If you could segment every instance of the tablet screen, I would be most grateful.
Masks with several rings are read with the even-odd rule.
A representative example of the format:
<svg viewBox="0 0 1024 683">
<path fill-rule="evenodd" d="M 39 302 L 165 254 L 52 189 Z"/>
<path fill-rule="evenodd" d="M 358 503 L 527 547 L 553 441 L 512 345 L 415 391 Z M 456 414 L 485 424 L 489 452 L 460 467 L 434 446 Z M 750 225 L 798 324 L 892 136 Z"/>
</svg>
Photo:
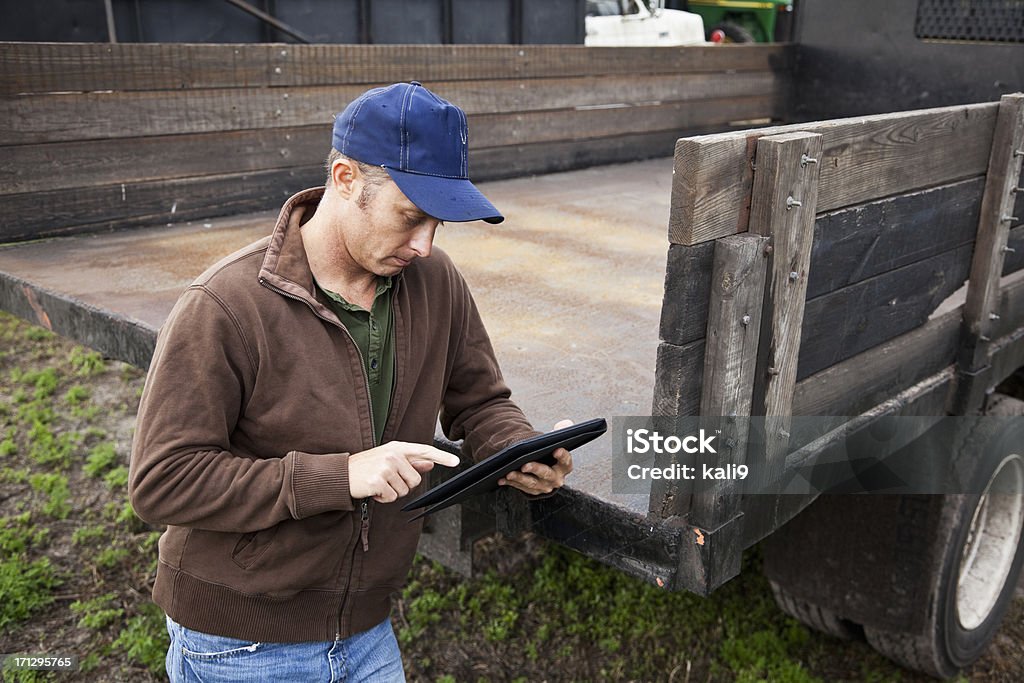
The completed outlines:
<svg viewBox="0 0 1024 683">
<path fill-rule="evenodd" d="M 402 511 L 427 508 L 420 516 L 442 509 L 474 495 L 498 488 L 498 480 L 529 462 L 539 461 L 550 465 L 555 463 L 553 452 L 559 448 L 572 450 L 598 437 L 607 431 L 607 423 L 602 417 L 539 435 L 511 445 L 435 487 L 403 506 Z"/>
</svg>

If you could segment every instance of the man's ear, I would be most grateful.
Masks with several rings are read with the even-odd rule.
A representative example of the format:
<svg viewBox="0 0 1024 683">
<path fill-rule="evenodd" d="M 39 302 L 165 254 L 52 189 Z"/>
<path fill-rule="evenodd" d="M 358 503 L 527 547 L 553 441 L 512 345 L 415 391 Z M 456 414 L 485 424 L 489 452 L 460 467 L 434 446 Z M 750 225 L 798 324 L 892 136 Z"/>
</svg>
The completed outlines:
<svg viewBox="0 0 1024 683">
<path fill-rule="evenodd" d="M 331 169 L 332 187 L 344 197 L 348 198 L 352 196 L 354 192 L 356 181 L 361 178 L 359 169 L 355 162 L 349 159 L 341 158 L 334 160 Z"/>
</svg>

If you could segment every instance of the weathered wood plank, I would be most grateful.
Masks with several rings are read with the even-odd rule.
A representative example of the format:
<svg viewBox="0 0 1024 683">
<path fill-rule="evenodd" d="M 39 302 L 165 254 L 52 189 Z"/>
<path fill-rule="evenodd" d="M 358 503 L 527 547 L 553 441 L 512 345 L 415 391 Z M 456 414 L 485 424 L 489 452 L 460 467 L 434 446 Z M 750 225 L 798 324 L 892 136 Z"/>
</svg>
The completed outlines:
<svg viewBox="0 0 1024 683">
<path fill-rule="evenodd" d="M 276 207 L 281 202 L 275 191 L 291 191 L 323 183 L 320 157 L 316 156 L 309 164 L 268 170 L 253 170 L 246 175 L 232 173 L 210 176 L 186 176 L 169 182 L 164 178 L 145 179 L 146 171 L 140 172 L 142 182 L 125 182 L 123 192 L 120 183 L 88 188 L 65 188 L 34 193 L 0 196 L 0 210 L 6 212 L 0 220 L 0 241 L 31 239 L 40 236 L 114 227 L 123 227 L 183 220 L 186 205 L 193 205 L 196 199 L 191 188 L 202 188 L 203 177 L 209 177 L 213 183 L 224 183 L 226 178 L 234 178 L 236 186 L 227 188 L 232 208 L 224 212 L 215 197 L 208 197 L 187 213 L 187 219 L 197 219 L 241 211 Z M 566 170 L 598 164 L 669 155 L 677 135 L 674 130 L 587 140 L 470 150 L 470 171 L 473 178 L 479 181 Z M 276 188 L 259 179 L 252 188 L 254 200 L 245 209 L 245 183 L 279 173 L 281 188 Z M 292 139 L 293 147 L 283 148 L 294 151 L 301 147 L 312 156 L 315 142 Z M 123 177 L 117 169 L 105 169 L 102 173 Z M 161 183 L 168 183 L 167 193 L 160 194 Z M 220 169 L 224 164 L 213 162 L 211 168 Z M 81 173 L 70 181 L 80 183 Z M 174 201 L 184 199 L 174 210 Z"/>
<path fill-rule="evenodd" d="M 938 255 L 876 276 L 807 301 L 804 316 L 797 376 L 800 380 L 923 324 L 942 301 L 961 287 L 968 275 L 973 245 L 969 243 Z"/>
<path fill-rule="evenodd" d="M 751 414 L 767 416 L 764 443 L 764 459 L 767 481 L 775 481 L 784 468 L 784 459 L 787 451 L 799 351 L 818 193 L 819 166 L 805 163 L 806 158 L 820 158 L 822 139 L 821 134 L 796 132 L 764 137 L 758 141 L 757 166 L 754 179 L 750 223 L 750 232 L 771 238 L 772 251 L 769 256 L 768 272 Z"/>
<path fill-rule="evenodd" d="M 361 85 L 293 89 L 265 88 L 182 91 L 87 93 L 34 96 L 0 100 L 0 117 L 9 122 L 0 132 L 0 145 L 17 145 L 67 141 L 197 133 L 332 124 L 334 116 L 366 89 Z M 524 95 L 536 91 L 532 82 L 517 82 L 518 87 L 496 87 L 487 92 L 478 84 L 467 87 L 457 83 L 444 84 L 436 92 L 463 107 L 468 113 L 471 138 L 478 146 L 494 146 L 532 140 L 549 120 L 552 129 L 544 139 L 594 137 L 625 131 L 633 132 L 677 126 L 696 127 L 736 120 L 780 117 L 784 103 L 782 91 L 772 87 L 755 87 L 750 93 L 728 86 L 729 77 L 723 77 L 720 89 L 730 95 L 716 96 L 711 86 L 704 88 L 707 98 L 669 97 L 629 100 L 614 90 L 593 89 L 584 80 L 571 87 L 540 88 L 549 98 Z M 572 93 L 580 93 L 580 103 L 572 104 Z M 678 93 L 687 91 L 679 82 Z"/>
<path fill-rule="evenodd" d="M 0 196 L 0 242 L 127 227 L 175 222 L 275 208 L 296 191 L 322 183 L 323 170 L 319 166 L 291 168 L 242 174 L 229 174 L 96 187 Z"/>
<path fill-rule="evenodd" d="M 807 295 L 809 299 L 966 244 L 973 240 L 984 178 L 967 180 L 819 215 L 816 220 Z M 661 340 L 677 345 L 682 345 L 703 337 L 706 329 L 713 241 L 690 246 L 672 244 L 669 249 L 660 333 Z M 1024 268 L 1024 247 L 1023 243 L 1019 254 L 1008 254 L 1008 264 L 1017 256 Z"/>
<path fill-rule="evenodd" d="M 752 167 L 756 142 L 762 136 L 798 131 L 816 132 L 823 136 L 818 211 L 827 211 L 909 191 L 985 174 L 998 106 L 995 102 L 784 126 L 682 139 L 677 144 L 669 238 L 673 243 L 694 244 L 747 230 L 753 176 Z"/>
<path fill-rule="evenodd" d="M 1003 275 L 1008 274 L 1024 268 L 1024 187 L 1019 187 L 1024 185 L 1024 171 L 1022 171 L 1022 179 L 1018 181 L 1018 188 L 1014 194 L 1015 202 L 1011 214 L 1021 219 L 1010 231 L 1007 243 L 1011 251 L 1007 251 L 1004 261 Z"/>
<path fill-rule="evenodd" d="M 984 177 L 964 181 L 855 206 L 817 216 L 808 285 L 809 299 L 973 242 L 984 185 Z"/>
<path fill-rule="evenodd" d="M 857 415 L 886 400 L 919 381 L 938 372 L 954 362 L 960 325 L 961 307 L 944 314 L 909 332 L 872 348 L 803 380 L 797 384 L 794 395 L 793 415 Z"/>
<path fill-rule="evenodd" d="M 546 173 L 576 169 L 601 164 L 670 156 L 672 148 L 679 134 L 677 130 L 627 134 L 597 139 L 510 145 L 495 148 L 475 149 L 471 147 L 469 162 L 470 175 L 475 181 L 510 178 L 537 173 Z"/>
<path fill-rule="evenodd" d="M 1024 224 L 1021 225 L 1011 230 L 1008 237 L 1007 246 L 1014 251 L 1007 253 L 1004 261 L 1002 274 L 1006 275 L 1019 270 L 1024 269 Z"/>
<path fill-rule="evenodd" d="M 1003 95 L 999 104 L 998 117 L 991 146 L 985 190 L 978 223 L 976 245 L 970 271 L 970 279 L 964 309 L 964 331 L 958 365 L 961 372 L 972 373 L 987 364 L 988 348 L 992 333 L 994 306 L 998 303 L 999 283 L 1012 219 L 1010 211 L 1014 206 L 1014 191 L 1021 176 L 1021 159 L 1024 155 L 1024 94 Z"/>
<path fill-rule="evenodd" d="M 652 415 L 656 417 L 691 416 L 699 414 L 705 349 L 705 340 L 701 339 L 682 346 L 664 343 L 660 344 L 657 353 Z M 693 484 L 692 480 L 676 481 L 657 479 L 652 481 L 649 499 L 649 511 L 654 517 L 665 519 L 686 513 L 689 509 L 692 497 Z M 682 465 L 691 456 L 679 454 Z"/>
<path fill-rule="evenodd" d="M 142 181 L 258 171 L 299 166 L 314 166 L 323 162 L 330 149 L 330 125 L 315 126 L 102 140 L 73 141 L 35 145 L 20 145 L 0 148 L 0 195 L 106 185 L 120 182 L 133 183 Z"/>
<path fill-rule="evenodd" d="M 503 45 L 309 45 L 257 44 L 253 45 L 4 43 L 0 45 L 0 94 L 121 90 L 174 90 L 185 89 L 390 83 L 397 81 L 499 80 L 616 74 L 629 75 L 773 70 L 787 74 L 792 66 L 793 46 L 769 45 L 645 48 L 592 48 L 580 46 Z"/>
<path fill-rule="evenodd" d="M 745 464 L 747 452 L 748 422 L 734 417 L 750 415 L 767 266 L 765 248 L 770 238 L 752 235 L 725 237 L 716 241 L 715 258 L 705 351 L 700 414 L 709 417 L 722 416 L 719 455 L 715 462 L 716 466 Z M 742 537 L 741 496 L 735 479 L 702 482 L 696 487 L 690 507 L 690 523 L 712 531 L 728 525 L 721 533 L 731 536 Z M 738 552 L 717 568 L 721 574 L 715 583 L 722 583 L 740 572 Z"/>
<path fill-rule="evenodd" d="M 657 356 L 652 416 L 691 416 L 699 414 L 704 358 L 704 340 L 701 339 L 682 346 L 664 343 L 659 345 Z"/>
<path fill-rule="evenodd" d="M 0 310 L 4 310 L 65 337 L 100 351 L 106 356 L 132 364 L 147 369 L 155 347 L 157 329 L 126 316 L 91 306 L 65 293 L 51 291 L 9 274 L 0 272 Z"/>
<path fill-rule="evenodd" d="M 591 109 L 475 115 L 469 117 L 471 143 L 480 147 L 497 147 L 521 143 L 551 142 L 609 137 L 625 134 L 671 130 L 678 131 L 722 125 L 739 119 L 776 118 L 781 115 L 783 103 L 777 96 L 758 96 L 746 98 L 730 98 L 605 109 Z"/>
<path fill-rule="evenodd" d="M 0 148 L 0 195 L 151 180 L 320 165 L 330 145 L 330 128 L 322 126 L 166 136 L 27 145 Z M 568 170 L 591 165 L 670 155 L 680 131 L 671 130 L 631 134 L 595 139 L 510 145 L 498 148 L 471 148 L 470 171 L 474 180 L 499 179 L 529 174 Z"/>
<path fill-rule="evenodd" d="M 1000 317 L 993 331 L 995 339 L 1011 334 L 1020 328 L 1024 327 L 1024 290 L 1024 272 L 1016 272 L 1002 281 L 998 310 Z"/>
<path fill-rule="evenodd" d="M 660 337 L 663 341 L 680 346 L 704 337 L 707 325 L 708 306 L 711 289 L 711 278 L 714 256 L 714 242 L 707 242 L 691 247 L 675 244 L 670 245 L 667 258 L 663 305 L 661 310 Z"/>
<path fill-rule="evenodd" d="M 708 417 L 750 415 L 754 373 L 756 364 L 762 306 L 765 293 L 765 277 L 768 261 L 765 250 L 770 238 L 756 235 L 726 237 L 716 241 L 706 337 L 700 415 Z"/>
<path fill-rule="evenodd" d="M 752 414 L 772 417 L 791 415 L 790 407 L 797 371 L 797 362 L 804 312 L 818 185 L 817 165 L 800 163 L 804 156 L 817 158 L 821 148 L 821 136 L 813 133 L 788 133 L 762 138 L 758 141 L 758 165 L 755 177 L 750 224 L 752 233 L 772 238 L 759 353 L 759 363 Z"/>
</svg>

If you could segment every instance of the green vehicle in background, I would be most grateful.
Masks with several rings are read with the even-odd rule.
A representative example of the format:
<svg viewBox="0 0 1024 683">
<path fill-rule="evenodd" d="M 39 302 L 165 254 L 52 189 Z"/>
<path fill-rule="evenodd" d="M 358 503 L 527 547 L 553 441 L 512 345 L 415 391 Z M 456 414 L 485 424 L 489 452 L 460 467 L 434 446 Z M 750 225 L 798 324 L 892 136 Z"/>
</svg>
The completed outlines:
<svg viewBox="0 0 1024 683">
<path fill-rule="evenodd" d="M 700 15 L 703 19 L 707 41 L 719 43 L 728 42 L 786 42 L 790 40 L 792 32 L 793 0 L 773 0 L 759 1 L 733 0 L 688 0 L 679 8 Z"/>
</svg>

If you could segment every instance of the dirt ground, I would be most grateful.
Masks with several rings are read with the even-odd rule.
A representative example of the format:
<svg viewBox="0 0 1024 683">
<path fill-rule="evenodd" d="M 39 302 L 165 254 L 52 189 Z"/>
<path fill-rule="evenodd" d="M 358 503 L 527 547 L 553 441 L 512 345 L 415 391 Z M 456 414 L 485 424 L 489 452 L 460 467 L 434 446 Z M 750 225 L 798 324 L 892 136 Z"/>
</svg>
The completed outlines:
<svg viewBox="0 0 1024 683">
<path fill-rule="evenodd" d="M 130 681 L 160 680 L 166 641 L 161 614 L 150 603 L 159 532 L 138 520 L 126 505 L 126 469 L 137 402 L 144 382 L 142 371 L 109 360 L 0 314 L 0 594 L 0 653 L 75 654 L 82 666 L 75 674 L 8 673 L 6 680 Z M 924 681 L 930 679 L 900 670 L 860 642 L 846 643 L 810 632 L 778 611 L 758 570 L 757 551 L 749 554 L 745 573 L 708 599 L 664 593 L 533 536 L 516 539 L 489 537 L 477 548 L 486 571 L 469 581 L 429 561 L 418 560 L 393 616 L 410 681 L 488 681 L 655 680 L 682 683 L 701 681 Z M 993 644 L 961 680 L 1016 682 L 1024 679 L 1024 585 Z"/>
</svg>

